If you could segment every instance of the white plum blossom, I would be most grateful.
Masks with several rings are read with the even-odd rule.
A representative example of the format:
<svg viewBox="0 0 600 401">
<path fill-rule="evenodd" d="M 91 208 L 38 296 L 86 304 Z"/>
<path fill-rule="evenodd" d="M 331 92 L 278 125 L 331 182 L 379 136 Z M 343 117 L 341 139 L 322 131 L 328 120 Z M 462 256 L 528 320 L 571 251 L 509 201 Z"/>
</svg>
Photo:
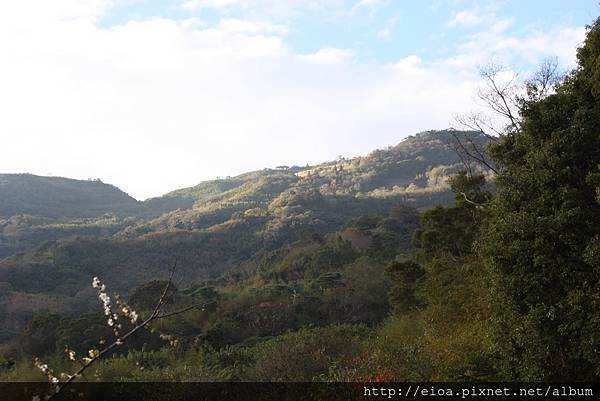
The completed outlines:
<svg viewBox="0 0 600 401">
<path fill-rule="evenodd" d="M 105 315 L 108 317 L 107 322 L 108 325 L 113 328 L 114 335 L 119 336 L 119 330 L 123 327 L 119 324 L 116 324 L 118 317 L 117 313 L 113 312 L 111 305 L 111 299 L 109 295 L 105 292 L 106 286 L 102 284 L 98 277 L 94 277 L 92 281 L 92 287 L 98 289 L 98 297 L 102 303 Z M 119 296 L 115 295 L 118 304 L 121 304 Z"/>
<path fill-rule="evenodd" d="M 70 349 L 67 347 L 66 349 L 65 347 L 65 352 L 70 360 L 73 361 L 77 360 L 76 359 L 76 355 L 75 351 Z"/>
<path fill-rule="evenodd" d="M 49 368 L 47 364 L 43 363 L 36 358 L 34 361 L 35 366 L 39 368 L 47 377 L 50 382 L 56 384 L 58 383 L 58 379 L 53 375 L 53 371 Z"/>
<path fill-rule="evenodd" d="M 138 315 L 136 311 L 134 310 L 117 296 L 116 299 L 117 303 L 121 306 L 121 309 L 122 315 L 129 318 L 132 324 L 135 324 L 139 316 Z"/>
</svg>

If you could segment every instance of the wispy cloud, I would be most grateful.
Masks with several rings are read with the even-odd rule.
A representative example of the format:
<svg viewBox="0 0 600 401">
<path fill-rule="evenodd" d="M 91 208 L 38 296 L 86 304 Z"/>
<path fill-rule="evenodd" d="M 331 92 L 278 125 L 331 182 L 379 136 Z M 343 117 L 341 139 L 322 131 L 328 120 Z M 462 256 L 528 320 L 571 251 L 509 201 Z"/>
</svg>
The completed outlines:
<svg viewBox="0 0 600 401">
<path fill-rule="evenodd" d="M 525 62 L 534 65 L 544 58 L 556 57 L 563 68 L 571 68 L 575 66 L 576 47 L 581 44 L 585 36 L 585 27 L 555 27 L 548 31 L 531 30 L 523 34 L 517 35 L 509 33 L 509 28 L 513 23 L 512 19 L 501 19 L 482 30 L 472 34 L 464 41 L 460 43 L 455 54 L 447 58 L 445 62 L 458 68 L 466 68 L 470 65 L 476 65 L 493 60 L 508 65 L 513 65 Z"/>
<path fill-rule="evenodd" d="M 385 39 L 389 38 L 391 36 L 393 29 L 398 22 L 398 17 L 394 17 L 389 19 L 386 23 L 386 24 L 382 29 L 378 31 L 378 37 Z"/>
<path fill-rule="evenodd" d="M 185 0 L 180 4 L 180 8 L 186 9 L 192 11 L 207 9 L 214 9 L 220 11 L 235 8 L 255 14 L 259 14 L 263 16 L 288 17 L 297 15 L 303 10 L 329 10 L 338 7 L 343 7 L 347 0 L 330 0 L 326 1 L 312 0 Z"/>
<path fill-rule="evenodd" d="M 378 6 L 385 4 L 386 0 L 358 0 L 353 6 L 351 11 L 355 11 L 362 8 L 370 8 Z"/>
<path fill-rule="evenodd" d="M 181 4 L 182 8 L 194 10 L 198 9 L 207 8 L 220 8 L 234 6 L 243 6 L 248 4 L 248 1 L 244 0 L 188 0 Z"/>
<path fill-rule="evenodd" d="M 355 51 L 351 49 L 329 48 L 324 48 L 314 53 L 310 54 L 299 55 L 298 57 L 303 60 L 328 63 L 336 63 L 345 61 L 353 59 L 355 56 Z"/>
<path fill-rule="evenodd" d="M 473 26 L 481 24 L 483 22 L 483 18 L 480 14 L 478 10 L 474 9 L 468 9 L 455 13 L 452 18 L 448 21 L 448 25 L 453 27 L 458 26 Z"/>
<path fill-rule="evenodd" d="M 266 33 L 273 33 L 282 35 L 288 32 L 288 28 L 284 25 L 272 23 L 267 21 L 257 21 L 226 18 L 219 21 L 218 27 L 224 31 L 253 34 Z"/>
</svg>

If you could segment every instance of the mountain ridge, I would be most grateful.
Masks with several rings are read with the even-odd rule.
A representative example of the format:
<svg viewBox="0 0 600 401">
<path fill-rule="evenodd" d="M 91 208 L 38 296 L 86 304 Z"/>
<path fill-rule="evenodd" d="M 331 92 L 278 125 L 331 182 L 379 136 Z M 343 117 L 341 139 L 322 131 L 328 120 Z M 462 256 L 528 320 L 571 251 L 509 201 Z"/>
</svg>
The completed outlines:
<svg viewBox="0 0 600 401">
<path fill-rule="evenodd" d="M 135 211 L 139 214 L 147 215 L 149 210 L 172 209 L 191 207 L 190 202 L 204 199 L 209 195 L 233 189 L 256 177 L 266 173 L 287 172 L 302 176 L 318 170 L 324 171 L 329 167 L 348 165 L 358 160 L 368 160 L 392 152 L 406 152 L 410 145 L 417 143 L 431 142 L 442 139 L 447 143 L 449 138 L 441 138 L 452 129 L 423 131 L 406 137 L 397 144 L 383 149 L 376 149 L 364 156 L 327 161 L 315 165 L 269 168 L 247 172 L 231 177 L 202 181 L 193 186 L 176 189 L 159 196 L 137 201 L 122 189 L 114 185 L 102 182 L 100 179 L 86 180 L 55 176 L 41 176 L 28 173 L 0 173 L 0 216 L 11 216 L 17 214 L 28 214 L 46 217 L 94 217 L 104 213 L 118 213 L 123 211 L 119 208 L 125 207 L 125 212 L 131 213 Z M 41 201 L 39 194 L 31 198 L 36 192 L 19 193 L 27 190 L 36 185 L 39 186 L 38 192 L 42 192 L 45 203 L 58 202 L 81 196 L 77 201 L 87 203 L 87 210 L 69 209 L 61 210 L 62 214 L 52 210 L 47 214 L 36 212 L 31 213 L 28 203 Z M 94 205 L 99 198 L 92 195 L 108 196 L 109 205 Z M 446 163 L 451 163 L 447 155 L 437 155 Z M 63 197 L 56 196 L 55 188 L 64 191 Z M 474 131 L 459 131 L 451 130 L 460 134 L 469 133 L 473 135 Z M 144 211 L 136 211 L 136 207 Z M 14 197 L 15 192 L 20 196 Z M 174 206 L 168 207 L 169 202 Z"/>
<path fill-rule="evenodd" d="M 73 236 L 117 237 L 123 239 L 167 231 L 205 229 L 225 223 L 235 217 L 259 217 L 270 220 L 264 229 L 267 237 L 287 227 L 319 222 L 322 231 L 330 231 L 341 225 L 348 218 L 367 211 L 367 205 L 374 210 L 380 210 L 396 203 L 404 203 L 421 209 L 453 201 L 448 188 L 448 177 L 463 168 L 450 145 L 452 138 L 448 130 L 428 131 L 408 136 L 396 145 L 373 151 L 366 156 L 339 159 L 312 166 L 268 168 L 241 174 L 237 176 L 201 182 L 194 186 L 172 191 L 160 197 L 137 201 L 115 186 L 97 181 L 74 180 L 60 177 L 44 177 L 29 175 L 0 175 L 0 219 L 0 259 L 32 248 L 47 240 L 56 240 Z M 453 134 L 470 135 L 479 141 L 486 141 L 483 135 L 470 131 L 453 131 Z"/>
</svg>

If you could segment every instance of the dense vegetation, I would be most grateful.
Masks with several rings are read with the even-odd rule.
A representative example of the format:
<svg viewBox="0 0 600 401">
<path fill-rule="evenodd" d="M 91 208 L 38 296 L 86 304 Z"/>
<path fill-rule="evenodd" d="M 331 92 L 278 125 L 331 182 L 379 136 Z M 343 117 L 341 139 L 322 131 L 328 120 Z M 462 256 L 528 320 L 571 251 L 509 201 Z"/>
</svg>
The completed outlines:
<svg viewBox="0 0 600 401">
<path fill-rule="evenodd" d="M 578 52 L 579 67 L 568 76 L 552 96 L 526 105 L 522 111 L 523 124 L 519 133 L 510 136 L 492 149 L 493 156 L 504 167 L 496 180 L 500 190 L 490 205 L 481 250 L 494 281 L 494 290 L 497 344 L 503 371 L 509 377 L 526 380 L 557 380 L 565 377 L 580 380 L 597 380 L 600 373 L 600 361 L 597 350 L 600 345 L 600 325 L 599 314 L 600 278 L 598 244 L 600 229 L 600 207 L 598 200 L 600 153 L 600 28 L 598 21 L 589 31 L 585 44 Z"/>
<path fill-rule="evenodd" d="M 600 373 L 600 178 L 600 23 L 595 23 L 578 53 L 579 65 L 549 95 L 520 103 L 521 121 L 487 148 L 498 174 L 491 176 L 483 171 L 459 172 L 460 164 L 444 158 L 443 133 L 427 133 L 366 157 L 304 168 L 280 168 L 202 184 L 167 195 L 195 200 L 193 207 L 179 209 L 155 218 L 142 218 L 103 238 L 74 238 L 46 243 L 32 251 L 0 261 L 0 281 L 5 329 L 0 364 L 2 380 L 43 380 L 43 374 L 30 364 L 33 356 L 41 357 L 57 371 L 72 371 L 76 363 L 64 358 L 65 345 L 80 355 L 94 347 L 94 340 L 112 336 L 101 314 L 92 312 L 93 291 L 83 284 L 95 274 L 127 297 L 131 306 L 146 317 L 165 286 L 159 274 L 177 255 L 184 279 L 167 293 L 169 311 L 192 304 L 201 306 L 153 323 L 153 328 L 123 345 L 96 365 L 94 380 L 278 381 L 449 380 L 597 381 Z M 438 155 L 440 163 L 433 167 L 424 154 Z M 454 202 L 443 201 L 448 185 L 454 195 Z"/>
<path fill-rule="evenodd" d="M 30 176 L 8 176 L 13 183 L 11 195 L 0 191 L 0 198 L 24 200 L 21 209 L 32 214 L 10 214 L 0 217 L 0 282 L 2 286 L 0 312 L 7 319 L 0 335 L 2 340 L 18 334 L 36 311 L 47 309 L 52 312 L 70 311 L 76 313 L 92 310 L 96 301 L 89 287 L 90 278 L 99 275 L 124 295 L 135 286 L 161 276 L 175 257 L 179 260 L 180 272 L 190 281 L 210 279 L 255 263 L 253 255 L 262 250 L 271 251 L 315 233 L 323 236 L 340 230 L 349 220 L 362 216 L 387 214 L 392 207 L 401 203 L 424 207 L 448 202 L 451 197 L 447 180 L 460 166 L 455 155 L 446 142 L 451 139 L 447 132 L 428 132 L 407 139 L 395 147 L 351 160 L 342 159 L 316 166 L 269 169 L 206 182 L 143 202 L 132 201 L 133 212 L 129 213 L 113 202 L 112 195 L 103 200 L 104 193 L 114 194 L 115 188 L 102 183 Z M 54 198 L 74 199 L 75 205 L 49 200 L 57 213 L 64 206 L 61 217 L 52 217 L 46 208 L 35 209 L 35 199 L 42 199 L 50 184 L 58 185 L 63 194 Z M 99 216 L 76 217 L 89 208 L 82 193 L 100 198 L 91 203 L 106 205 Z"/>
<path fill-rule="evenodd" d="M 131 213 L 137 204 L 136 200 L 113 186 L 103 183 L 99 180 L 80 181 L 58 177 L 41 177 L 29 174 L 0 174 L 0 216 L 10 216 L 22 214 L 44 217 L 93 217 L 108 213 Z"/>
</svg>

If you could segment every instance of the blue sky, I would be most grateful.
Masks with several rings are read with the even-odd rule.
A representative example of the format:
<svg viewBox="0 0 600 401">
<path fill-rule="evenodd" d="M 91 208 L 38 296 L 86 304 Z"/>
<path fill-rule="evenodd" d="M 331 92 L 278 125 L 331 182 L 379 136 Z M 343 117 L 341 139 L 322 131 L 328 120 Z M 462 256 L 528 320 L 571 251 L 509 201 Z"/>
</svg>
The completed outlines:
<svg viewBox="0 0 600 401">
<path fill-rule="evenodd" d="M 269 20 L 286 27 L 285 42 L 294 51 L 300 53 L 313 53 L 324 47 L 354 49 L 360 62 L 392 62 L 409 54 L 416 54 L 424 60 L 433 60 L 446 57 L 456 51 L 457 45 L 481 29 L 481 25 L 492 20 L 506 20 L 512 22 L 508 32 L 517 36 L 562 26 L 582 26 L 592 23 L 597 16 L 600 9 L 596 0 L 530 0 L 526 1 L 510 0 L 482 1 L 440 0 L 420 1 L 386 0 L 365 1 L 363 6 L 359 0 L 334 1 L 292 1 L 287 8 L 284 4 L 279 12 L 268 12 L 272 2 L 259 2 L 255 5 L 247 4 L 253 2 L 217 1 L 211 3 L 226 5 L 210 7 L 211 0 L 202 8 L 202 1 L 184 1 L 147 0 L 143 1 L 126 1 L 116 4 L 100 19 L 100 25 L 107 27 L 125 23 L 131 20 L 141 20 L 156 17 L 164 17 L 180 21 L 192 18 L 199 18 L 205 27 L 217 27 L 222 18 L 261 21 Z M 455 20 L 459 13 L 473 13 L 474 19 Z"/>
<path fill-rule="evenodd" d="M 564 70 L 575 66 L 575 49 L 585 37 L 585 25 L 592 23 L 600 11 L 596 0 L 497 1 L 301 0 L 22 0 L 0 4 L 0 109 L 0 139 L 10 150 L 0 160 L 0 172 L 48 174 L 79 178 L 102 178 L 141 200 L 209 179 L 277 165 L 316 164 L 342 155 L 352 157 L 393 144 L 416 132 L 457 126 L 454 115 L 482 109 L 474 97 L 481 83 L 477 67 L 490 62 L 504 64 L 507 73 L 527 77 L 544 58 L 556 58 Z"/>
</svg>

